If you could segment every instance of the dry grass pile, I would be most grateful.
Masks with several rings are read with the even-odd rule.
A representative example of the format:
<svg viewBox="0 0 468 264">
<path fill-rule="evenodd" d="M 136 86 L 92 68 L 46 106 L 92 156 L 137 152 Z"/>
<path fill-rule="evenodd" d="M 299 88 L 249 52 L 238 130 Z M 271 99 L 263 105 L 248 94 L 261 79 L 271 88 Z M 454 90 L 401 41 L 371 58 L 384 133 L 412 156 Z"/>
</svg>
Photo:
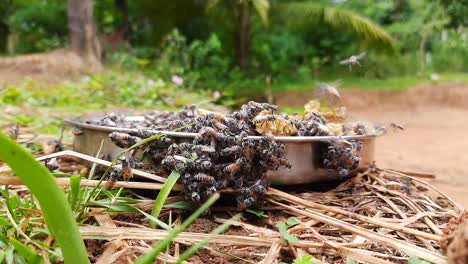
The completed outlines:
<svg viewBox="0 0 468 264">
<path fill-rule="evenodd" d="M 294 191 L 269 188 L 264 204 L 259 208 L 269 216 L 262 219 L 246 214 L 225 233 L 214 237 L 208 245 L 188 261 L 192 263 L 247 263 L 275 263 L 301 259 L 306 253 L 325 263 L 345 263 L 348 258 L 365 263 L 406 263 L 410 257 L 437 263 L 445 263 L 453 257 L 463 253 L 458 250 L 443 252 L 455 241 L 453 232 L 462 222 L 464 212 L 456 203 L 429 185 L 418 179 L 419 175 L 414 173 L 412 177 L 400 172 L 384 170 L 374 167 L 326 191 L 318 191 L 312 186 L 302 186 Z M 108 214 L 104 209 L 97 206 L 88 213 L 95 220 L 81 226 L 81 234 L 86 240 L 91 259 L 99 263 L 130 263 L 139 255 L 150 250 L 152 244 L 166 237 L 169 231 L 148 228 L 148 220 L 137 214 Z M 235 207 L 225 205 L 221 202 L 211 209 L 210 215 L 198 220 L 188 229 L 176 238 L 167 252 L 159 256 L 159 260 L 173 263 L 184 248 L 207 238 L 208 233 L 234 213 Z M 172 226 L 176 226 L 186 216 L 182 210 L 165 208 L 160 215 L 161 219 L 173 218 Z M 105 161 L 71 151 L 50 154 L 55 157 L 67 155 L 104 165 L 110 165 Z M 144 188 L 145 182 L 117 182 L 117 186 L 127 188 Z M 11 177 L 0 177 L 0 185 L 6 184 L 19 185 L 20 181 Z M 154 200 L 148 200 L 137 207 L 142 210 L 150 211 Z M 165 203 L 177 201 L 182 198 L 175 192 Z M 160 185 L 148 182 L 148 189 L 159 189 Z M 160 177 L 154 175 L 147 177 L 155 181 L 164 182 Z M 82 185 L 93 186 L 94 181 L 82 181 Z M 58 184 L 67 185 L 66 180 L 60 180 Z M 466 228 L 461 231 L 463 239 Z M 223 195 L 229 196 L 229 191 Z"/>
</svg>

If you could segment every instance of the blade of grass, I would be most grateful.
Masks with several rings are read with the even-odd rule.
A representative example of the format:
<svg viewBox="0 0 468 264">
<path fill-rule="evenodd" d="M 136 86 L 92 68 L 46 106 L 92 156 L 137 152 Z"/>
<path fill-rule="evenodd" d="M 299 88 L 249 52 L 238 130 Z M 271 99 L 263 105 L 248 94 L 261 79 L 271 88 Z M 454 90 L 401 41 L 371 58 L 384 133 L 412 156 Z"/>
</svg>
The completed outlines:
<svg viewBox="0 0 468 264">
<path fill-rule="evenodd" d="M 70 177 L 70 191 L 68 195 L 69 195 L 69 200 L 71 207 L 71 208 L 74 212 L 78 205 L 78 200 L 80 193 L 80 187 L 81 175 L 76 175 L 78 176 L 74 176 Z"/>
<path fill-rule="evenodd" d="M 161 241 L 148 253 L 144 255 L 135 261 L 135 264 L 149 264 L 153 262 L 159 254 L 161 252 L 165 249 L 178 234 L 182 232 L 197 218 L 216 201 L 220 197 L 219 193 L 217 193 L 212 196 L 203 204 L 191 215 L 176 229 L 174 229 L 170 232 L 166 238 Z"/>
<path fill-rule="evenodd" d="M 65 195 L 59 187 L 53 177 L 47 169 L 35 160 L 34 156 L 2 133 L 0 133 L 0 159 L 9 165 L 12 169 L 21 179 L 38 200 L 48 227 L 61 248 L 65 262 L 68 263 L 89 263 L 86 250 L 73 214 Z"/>
<path fill-rule="evenodd" d="M 183 253 L 176 262 L 175 264 L 177 264 L 181 263 L 186 260 L 197 252 L 201 248 L 207 245 L 211 239 L 213 239 L 214 236 L 219 234 L 223 232 L 230 227 L 233 223 L 235 221 L 239 220 L 241 216 L 241 214 L 237 214 L 227 221 L 226 222 L 219 226 L 211 232 L 209 237 L 208 237 L 202 241 L 190 247 L 190 248 L 183 252 Z"/>
<path fill-rule="evenodd" d="M 11 243 L 14 247 L 17 252 L 26 259 L 28 263 L 35 264 L 45 263 L 44 262 L 44 260 L 42 256 L 36 253 L 35 249 L 32 248 L 24 244 L 18 240 L 13 237 L 10 237 L 9 239 Z"/>
<path fill-rule="evenodd" d="M 159 193 L 155 201 L 154 205 L 152 209 L 151 214 L 154 218 L 158 218 L 159 215 L 164 205 L 166 200 L 170 193 L 173 187 L 176 183 L 180 176 L 181 175 L 177 171 L 173 171 L 168 177 L 162 188 Z M 151 227 L 149 228 L 155 228 L 155 223 L 151 222 L 149 226 Z"/>
</svg>

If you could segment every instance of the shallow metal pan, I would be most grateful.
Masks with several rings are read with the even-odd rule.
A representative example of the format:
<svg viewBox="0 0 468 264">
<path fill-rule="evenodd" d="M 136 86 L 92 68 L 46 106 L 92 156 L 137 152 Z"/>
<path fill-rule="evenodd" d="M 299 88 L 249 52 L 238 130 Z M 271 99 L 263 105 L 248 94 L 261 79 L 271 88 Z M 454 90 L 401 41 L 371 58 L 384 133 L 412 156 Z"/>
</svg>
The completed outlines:
<svg viewBox="0 0 468 264">
<path fill-rule="evenodd" d="M 339 175 L 323 168 L 322 165 L 322 148 L 326 147 L 331 137 L 312 137 L 290 136 L 276 136 L 275 140 L 285 145 L 286 158 L 293 164 L 291 169 L 282 168 L 277 171 L 272 171 L 268 172 L 268 176 L 273 184 L 282 185 L 289 185 L 328 181 L 340 179 Z M 127 128 L 111 127 L 88 124 L 83 121 L 88 119 L 79 118 L 74 120 L 65 120 L 65 124 L 75 127 L 79 133 L 75 133 L 73 144 L 73 150 L 90 155 L 96 155 L 102 142 L 104 142 L 100 153 L 107 154 L 112 158 L 120 153 L 122 149 L 114 145 L 108 137 L 109 133 L 116 131 L 134 134 L 138 132 L 138 129 Z M 360 152 L 361 160 L 357 170 L 361 170 L 368 167 L 373 164 L 374 160 L 375 140 L 377 136 L 344 136 L 344 138 L 358 140 L 363 144 Z M 190 141 L 198 134 L 194 133 L 164 131 L 160 132 L 181 141 Z M 142 117 L 129 117 L 133 120 L 138 120 Z M 259 136 L 250 136 L 250 138 L 262 138 Z"/>
</svg>

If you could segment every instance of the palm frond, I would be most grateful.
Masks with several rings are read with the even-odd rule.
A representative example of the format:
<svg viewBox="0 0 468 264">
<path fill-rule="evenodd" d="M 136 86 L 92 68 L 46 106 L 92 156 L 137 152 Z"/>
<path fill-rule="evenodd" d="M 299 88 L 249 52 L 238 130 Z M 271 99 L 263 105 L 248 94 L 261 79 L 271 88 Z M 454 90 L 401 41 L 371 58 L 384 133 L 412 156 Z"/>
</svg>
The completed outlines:
<svg viewBox="0 0 468 264">
<path fill-rule="evenodd" d="M 368 19 L 361 16 L 351 11 L 330 6 L 318 3 L 304 2 L 292 2 L 288 3 L 284 3 L 273 6 L 275 8 L 274 12 L 291 24 L 303 27 L 310 27 L 327 26 L 334 30 L 354 33 L 358 38 L 366 44 L 370 45 L 390 51 L 394 51 L 393 39 L 385 30 Z"/>
<path fill-rule="evenodd" d="M 252 3 L 254 7 L 261 19 L 264 25 L 268 25 L 268 20 L 270 4 L 268 0 L 251 0 Z"/>
</svg>

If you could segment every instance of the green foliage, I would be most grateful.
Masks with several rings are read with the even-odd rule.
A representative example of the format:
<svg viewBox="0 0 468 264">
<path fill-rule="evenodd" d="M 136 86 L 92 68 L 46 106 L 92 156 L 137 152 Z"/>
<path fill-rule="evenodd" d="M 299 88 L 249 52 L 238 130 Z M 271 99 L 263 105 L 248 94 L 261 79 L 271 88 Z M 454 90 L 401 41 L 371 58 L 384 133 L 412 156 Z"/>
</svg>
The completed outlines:
<svg viewBox="0 0 468 264">
<path fill-rule="evenodd" d="M 292 217 L 288 218 L 286 223 L 282 222 L 278 222 L 276 225 L 282 237 L 288 242 L 294 243 L 298 243 L 299 241 L 299 239 L 295 236 L 288 233 L 287 229 L 301 223 L 301 221 L 296 217 Z"/>
<path fill-rule="evenodd" d="M 56 0 L 42 1 L 18 0 L 13 2 L 14 10 L 8 19 L 8 23 L 11 33 L 17 37 L 17 41 L 15 41 L 14 48 L 14 53 L 25 53 L 43 51 L 49 50 L 64 46 L 67 40 L 67 26 L 66 1 Z"/>
<path fill-rule="evenodd" d="M 168 177 L 162 188 L 159 192 L 157 197 L 156 197 L 154 205 L 152 209 L 151 214 L 154 218 L 158 218 L 161 211 L 167 198 L 169 195 L 173 187 L 177 182 L 180 176 L 180 173 L 173 171 Z M 151 228 L 155 228 L 155 224 L 151 222 L 150 226 Z"/>
<path fill-rule="evenodd" d="M 322 262 L 312 256 L 308 254 L 304 254 L 301 258 L 295 259 L 293 262 L 293 264 L 321 264 Z"/>
<path fill-rule="evenodd" d="M 67 263 L 88 263 L 87 254 L 72 212 L 64 194 L 46 168 L 37 162 L 31 154 L 8 138 L 0 132 L 0 159 L 7 163 L 21 179 L 34 195 L 37 199 L 48 227 L 54 237 L 60 246 L 64 259 Z M 17 209 L 10 199 L 8 210 L 10 214 Z M 15 249 L 19 250 L 19 245 L 13 242 Z M 3 196 L 8 196 L 7 192 L 2 192 Z M 29 253 L 22 256 L 32 256 Z M 13 221 L 19 221 L 13 217 Z M 23 246 L 21 250 L 26 250 Z"/>
<path fill-rule="evenodd" d="M 178 234 L 182 232 L 197 218 L 215 202 L 219 198 L 219 194 L 217 193 L 212 196 L 204 203 L 191 215 L 177 228 L 170 231 L 167 237 L 162 240 L 148 253 L 144 255 L 135 261 L 136 264 L 147 264 L 152 263 L 156 258 L 172 241 Z"/>
<path fill-rule="evenodd" d="M 263 212 L 265 211 L 249 208 L 247 208 L 245 211 L 249 213 L 253 214 L 260 218 L 265 218 L 269 216 Z"/>
<path fill-rule="evenodd" d="M 324 25 L 336 31 L 352 33 L 359 37 L 362 43 L 370 46 L 393 51 L 393 39 L 385 30 L 378 26 L 368 19 L 361 16 L 351 11 L 316 3 L 308 2 L 288 3 L 280 4 L 275 8 L 278 8 L 277 12 L 287 21 L 297 27 L 315 27 L 320 25 Z"/>
<path fill-rule="evenodd" d="M 462 39 L 461 35 L 455 31 L 450 31 L 448 35 L 448 39 L 445 41 L 434 41 L 432 47 L 432 61 L 433 69 L 438 72 L 453 71 L 466 72 L 468 69 L 468 60 L 460 58 L 468 58 L 468 42 Z M 447 67 L 448 64 L 451 67 Z"/>
<path fill-rule="evenodd" d="M 408 262 L 408 264 L 430 264 L 430 262 L 420 259 L 416 257 L 409 257 Z"/>
</svg>

